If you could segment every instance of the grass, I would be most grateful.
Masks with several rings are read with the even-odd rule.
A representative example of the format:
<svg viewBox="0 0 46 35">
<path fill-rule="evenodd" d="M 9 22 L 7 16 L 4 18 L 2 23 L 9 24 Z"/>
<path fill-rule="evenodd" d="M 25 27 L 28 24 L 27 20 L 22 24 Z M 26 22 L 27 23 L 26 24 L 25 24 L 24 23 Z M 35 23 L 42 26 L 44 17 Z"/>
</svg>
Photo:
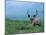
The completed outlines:
<svg viewBox="0 0 46 35">
<path fill-rule="evenodd" d="M 21 20 L 14 20 L 6 19 L 5 22 L 5 33 L 6 35 L 11 34 L 24 33 L 31 33 L 40 32 L 44 32 L 44 24 L 43 24 L 40 26 L 36 26 L 34 27 L 31 22 L 32 21 L 25 20 L 27 21 Z"/>
</svg>

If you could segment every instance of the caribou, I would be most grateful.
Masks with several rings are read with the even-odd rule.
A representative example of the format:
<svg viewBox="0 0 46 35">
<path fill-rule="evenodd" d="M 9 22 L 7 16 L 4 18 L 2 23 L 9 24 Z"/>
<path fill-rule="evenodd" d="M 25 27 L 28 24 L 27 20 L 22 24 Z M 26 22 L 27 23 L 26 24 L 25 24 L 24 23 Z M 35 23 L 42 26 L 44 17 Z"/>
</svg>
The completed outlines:
<svg viewBox="0 0 46 35">
<path fill-rule="evenodd" d="M 30 12 L 28 11 L 27 11 L 28 17 L 30 20 L 33 26 L 39 25 L 37 26 L 42 25 L 39 23 L 41 23 L 40 19 L 37 17 L 38 13 L 37 9 L 36 11 L 36 14 L 32 16 L 34 17 L 32 18 L 31 19 L 30 14 L 28 14 Z"/>
</svg>

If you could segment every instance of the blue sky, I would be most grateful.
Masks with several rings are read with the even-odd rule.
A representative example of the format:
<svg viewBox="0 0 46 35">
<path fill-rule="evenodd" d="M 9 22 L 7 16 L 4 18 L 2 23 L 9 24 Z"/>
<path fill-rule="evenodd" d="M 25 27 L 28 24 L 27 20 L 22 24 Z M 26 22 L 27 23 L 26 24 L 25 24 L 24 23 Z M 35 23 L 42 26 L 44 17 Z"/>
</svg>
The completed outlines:
<svg viewBox="0 0 46 35">
<path fill-rule="evenodd" d="M 14 0 L 6 0 L 6 16 L 10 18 L 27 18 L 27 10 L 30 10 L 30 12 L 29 12 L 31 16 L 35 14 L 36 14 L 36 8 L 38 11 L 38 16 L 43 17 L 43 5 L 45 4 L 41 3 L 36 2 L 38 3 L 34 2 L 17 2 Z"/>
</svg>

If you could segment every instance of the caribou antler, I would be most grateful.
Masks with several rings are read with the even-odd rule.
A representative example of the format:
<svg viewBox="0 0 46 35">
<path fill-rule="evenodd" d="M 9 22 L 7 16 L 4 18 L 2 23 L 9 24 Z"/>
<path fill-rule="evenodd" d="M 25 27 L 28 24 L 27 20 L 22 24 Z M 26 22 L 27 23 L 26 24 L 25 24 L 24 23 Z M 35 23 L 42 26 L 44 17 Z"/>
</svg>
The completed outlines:
<svg viewBox="0 0 46 35">
<path fill-rule="evenodd" d="M 32 16 L 35 18 L 37 16 L 38 12 L 36 9 L 36 14 Z"/>
<path fill-rule="evenodd" d="M 29 9 L 27 12 L 28 16 L 29 19 L 30 17 L 29 11 L 30 13 Z"/>
</svg>

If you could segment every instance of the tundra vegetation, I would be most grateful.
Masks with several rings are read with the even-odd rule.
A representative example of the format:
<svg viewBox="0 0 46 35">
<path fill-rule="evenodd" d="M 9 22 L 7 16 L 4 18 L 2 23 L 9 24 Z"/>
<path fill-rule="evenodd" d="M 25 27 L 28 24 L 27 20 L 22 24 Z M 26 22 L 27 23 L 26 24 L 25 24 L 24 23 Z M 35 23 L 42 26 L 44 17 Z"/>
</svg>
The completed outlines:
<svg viewBox="0 0 46 35">
<path fill-rule="evenodd" d="M 5 22 L 5 30 L 6 32 L 5 33 L 6 35 L 11 34 L 16 34 L 20 33 L 18 34 L 23 33 L 38 33 L 36 32 L 40 33 L 38 32 L 44 32 L 44 22 L 40 25 L 42 26 L 35 25 L 37 26 L 33 26 L 31 21 L 25 20 L 15 20 L 7 19 L 6 17 Z"/>
</svg>

